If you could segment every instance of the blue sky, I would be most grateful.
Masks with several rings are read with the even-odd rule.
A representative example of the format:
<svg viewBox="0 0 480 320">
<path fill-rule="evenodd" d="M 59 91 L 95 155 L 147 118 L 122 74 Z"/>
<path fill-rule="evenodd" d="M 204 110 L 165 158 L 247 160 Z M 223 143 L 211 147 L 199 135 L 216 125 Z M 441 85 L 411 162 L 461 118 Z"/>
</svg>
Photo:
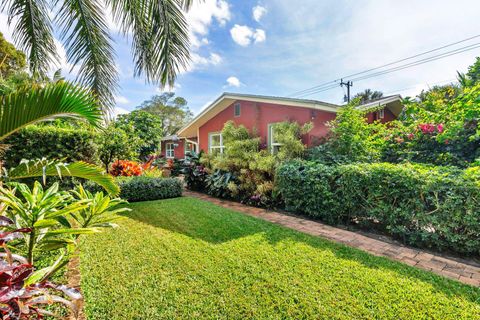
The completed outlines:
<svg viewBox="0 0 480 320">
<path fill-rule="evenodd" d="M 189 69 L 181 71 L 174 89 L 177 94 L 186 98 L 191 109 L 197 113 L 224 91 L 283 96 L 356 72 L 370 68 L 469 37 L 480 34 L 480 1 L 417 0 L 358 0 L 304 0 L 300 1 L 282 0 L 228 0 L 206 0 L 195 5 L 188 14 L 192 47 L 192 59 Z M 415 95 L 422 89 L 437 83 L 446 83 L 454 79 L 457 70 L 464 71 L 480 53 L 480 48 L 471 51 L 409 69 L 354 83 L 353 93 L 369 88 L 380 90 L 387 94 Z M 133 65 L 128 42 L 117 34 L 115 25 L 110 22 L 117 52 L 117 64 L 121 78 L 117 101 L 118 111 L 131 111 L 142 102 L 160 91 L 157 87 L 145 83 L 144 78 L 133 78 Z M 340 104 L 344 94 L 343 88 L 337 88 L 306 97 Z M 11 41 L 11 29 L 6 24 L 5 14 L 0 14 L 0 29 Z M 70 66 L 64 56 L 59 64 L 65 72 Z M 479 37 L 462 45 L 480 42 Z M 64 50 L 58 42 L 59 51 Z"/>
</svg>

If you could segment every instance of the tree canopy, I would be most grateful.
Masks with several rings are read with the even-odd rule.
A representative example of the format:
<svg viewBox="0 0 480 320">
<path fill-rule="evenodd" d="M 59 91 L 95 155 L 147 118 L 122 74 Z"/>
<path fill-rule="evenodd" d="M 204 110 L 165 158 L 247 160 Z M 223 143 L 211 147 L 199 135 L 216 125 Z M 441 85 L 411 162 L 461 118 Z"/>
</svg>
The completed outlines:
<svg viewBox="0 0 480 320">
<path fill-rule="evenodd" d="M 26 65 L 26 58 L 25 54 L 21 51 L 16 49 L 15 46 L 6 40 L 0 31 L 0 78 L 5 78 L 17 71 L 24 69 Z"/>
<path fill-rule="evenodd" d="M 370 89 L 365 89 L 363 92 L 359 92 L 352 98 L 355 99 L 359 98 L 359 103 L 363 104 L 376 99 L 383 97 L 383 93 L 380 91 L 373 91 Z"/>
<path fill-rule="evenodd" d="M 137 144 L 138 157 L 144 159 L 148 156 L 154 153 L 159 149 L 161 140 L 163 136 L 163 131 L 161 118 L 158 116 L 142 110 L 136 110 L 127 114 L 119 115 L 115 123 L 116 127 L 124 130 L 129 136 L 130 143 Z M 133 132 L 131 129 L 133 126 Z"/>
<path fill-rule="evenodd" d="M 192 119 L 193 114 L 188 107 L 185 99 L 181 97 L 175 97 L 175 93 L 171 92 L 167 92 L 160 95 L 155 95 L 149 100 L 145 101 L 137 108 L 152 114 L 156 115 L 161 119 L 163 132 L 164 135 L 171 135 L 175 133 Z"/>
</svg>

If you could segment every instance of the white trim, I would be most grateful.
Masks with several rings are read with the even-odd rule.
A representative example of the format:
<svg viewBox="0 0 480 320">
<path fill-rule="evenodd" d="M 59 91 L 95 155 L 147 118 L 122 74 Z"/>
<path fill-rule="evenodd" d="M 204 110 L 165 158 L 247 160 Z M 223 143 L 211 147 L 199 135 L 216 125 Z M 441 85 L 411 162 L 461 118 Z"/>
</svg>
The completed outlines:
<svg viewBox="0 0 480 320">
<path fill-rule="evenodd" d="M 175 157 L 175 143 L 171 142 L 165 144 L 165 158 L 170 159 L 174 159 Z M 170 145 L 173 147 L 169 148 L 169 146 Z"/>
<path fill-rule="evenodd" d="M 268 141 L 268 145 L 269 151 L 271 154 L 275 154 L 275 147 L 281 147 L 283 144 L 275 142 L 274 139 L 274 125 L 277 123 L 269 123 L 268 126 L 268 137 L 267 135 Z"/>
<path fill-rule="evenodd" d="M 225 148 L 223 144 L 223 136 L 221 132 L 210 132 L 208 135 L 208 150 L 210 154 L 214 149 L 218 149 L 222 154 L 224 152 L 224 148 Z M 217 146 L 212 146 L 212 138 L 215 136 L 219 136 L 220 140 L 219 138 L 220 144 Z"/>
</svg>

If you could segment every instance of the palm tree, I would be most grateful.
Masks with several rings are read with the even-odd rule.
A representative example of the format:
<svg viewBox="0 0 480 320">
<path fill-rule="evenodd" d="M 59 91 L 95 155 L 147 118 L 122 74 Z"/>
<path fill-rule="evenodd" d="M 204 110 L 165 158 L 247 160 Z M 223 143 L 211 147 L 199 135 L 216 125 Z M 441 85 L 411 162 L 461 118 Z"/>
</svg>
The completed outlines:
<svg viewBox="0 0 480 320">
<path fill-rule="evenodd" d="M 53 24 L 61 30 L 60 37 L 66 49 L 68 62 L 75 66 L 79 66 L 78 82 L 92 89 L 102 105 L 104 112 L 111 110 L 114 104 L 114 95 L 118 86 L 118 74 L 114 60 L 115 54 L 106 22 L 107 20 L 106 12 L 111 11 L 114 20 L 120 27 L 122 34 L 131 40 L 135 66 L 134 76 L 144 75 L 148 82 L 172 86 L 178 72 L 187 65 L 189 57 L 188 27 L 184 13 L 191 6 L 192 0 L 107 0 L 103 1 L 93 0 L 65 0 L 61 1 L 37 0 L 0 0 L 0 9 L 8 14 L 8 23 L 15 23 L 13 36 L 16 43 L 23 51 L 27 53 L 30 71 L 37 77 L 43 77 L 58 58 L 53 33 Z"/>
<path fill-rule="evenodd" d="M 7 95 L 0 95 L 0 143 L 6 138 L 12 134 L 30 124 L 62 117 L 87 120 L 91 125 L 98 127 L 102 121 L 102 112 L 95 99 L 88 90 L 68 83 L 60 81 L 55 83 L 48 84 L 43 87 L 24 88 Z M 110 175 L 104 174 L 102 169 L 94 165 L 83 162 L 77 162 L 69 164 L 43 159 L 37 160 L 22 161 L 18 167 L 0 170 L 0 181 L 9 181 L 32 177 L 61 176 L 72 176 L 91 180 L 99 184 L 112 194 L 119 194 L 119 189 Z"/>
<path fill-rule="evenodd" d="M 360 98 L 360 103 L 366 103 L 373 100 L 383 97 L 383 93 L 380 91 L 373 91 L 370 89 L 366 89 L 362 92 L 360 92 L 356 94 L 353 98 L 356 99 L 356 98 Z"/>
</svg>

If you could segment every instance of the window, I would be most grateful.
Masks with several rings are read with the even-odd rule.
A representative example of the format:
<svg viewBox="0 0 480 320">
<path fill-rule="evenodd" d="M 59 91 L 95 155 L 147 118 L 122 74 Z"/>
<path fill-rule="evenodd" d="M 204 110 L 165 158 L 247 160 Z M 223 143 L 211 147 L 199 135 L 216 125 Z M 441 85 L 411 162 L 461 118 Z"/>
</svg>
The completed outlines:
<svg viewBox="0 0 480 320">
<path fill-rule="evenodd" d="M 278 153 L 279 150 L 282 145 L 281 143 L 276 142 L 274 136 L 275 124 L 269 124 L 268 133 L 269 144 L 269 148 L 271 153 L 274 154 Z"/>
<path fill-rule="evenodd" d="M 166 158 L 171 159 L 175 158 L 174 157 L 174 147 L 175 147 L 174 143 L 166 143 L 166 152 L 165 154 Z"/>
<path fill-rule="evenodd" d="M 235 117 L 239 117 L 241 113 L 241 107 L 240 103 L 235 103 L 234 106 L 234 115 Z"/>
<path fill-rule="evenodd" d="M 214 154 L 219 153 L 223 153 L 224 149 L 223 142 L 223 138 L 221 133 L 210 133 L 209 136 L 209 153 Z"/>
<path fill-rule="evenodd" d="M 378 119 L 383 119 L 384 117 L 384 109 L 380 109 L 379 111 L 378 109 L 378 115 L 377 113 Z"/>
<path fill-rule="evenodd" d="M 196 152 L 196 147 L 194 143 L 186 141 L 185 144 L 185 155 L 188 155 L 191 151 Z"/>
</svg>

